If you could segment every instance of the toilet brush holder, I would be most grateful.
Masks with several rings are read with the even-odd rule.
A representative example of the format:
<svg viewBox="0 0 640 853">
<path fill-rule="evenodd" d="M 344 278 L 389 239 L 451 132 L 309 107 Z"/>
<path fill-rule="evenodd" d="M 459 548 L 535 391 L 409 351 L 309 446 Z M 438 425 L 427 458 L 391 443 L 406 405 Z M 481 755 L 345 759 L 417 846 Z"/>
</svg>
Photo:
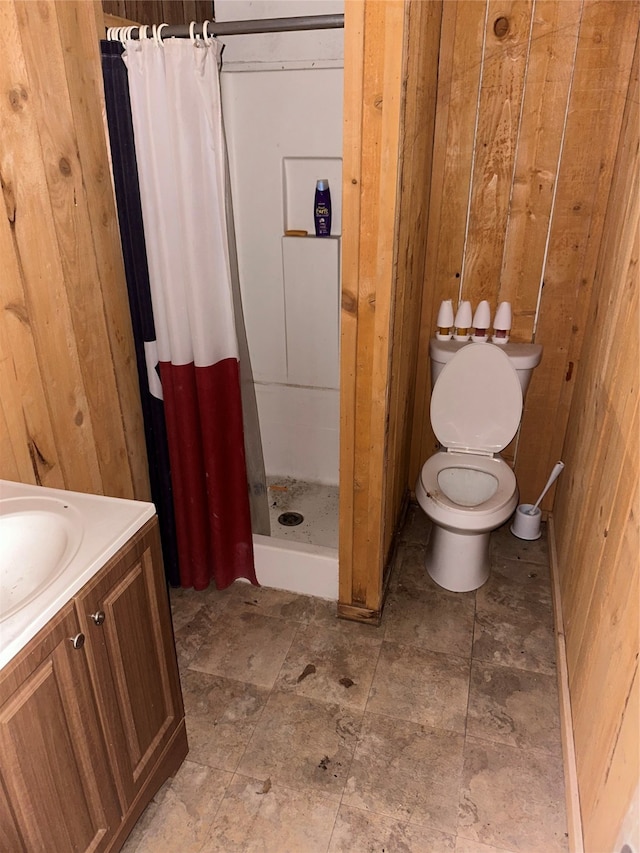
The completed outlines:
<svg viewBox="0 0 640 853">
<path fill-rule="evenodd" d="M 510 529 L 515 537 L 525 540 L 535 540 L 540 538 L 541 534 L 541 510 L 532 504 L 521 504 L 516 509 Z"/>
</svg>

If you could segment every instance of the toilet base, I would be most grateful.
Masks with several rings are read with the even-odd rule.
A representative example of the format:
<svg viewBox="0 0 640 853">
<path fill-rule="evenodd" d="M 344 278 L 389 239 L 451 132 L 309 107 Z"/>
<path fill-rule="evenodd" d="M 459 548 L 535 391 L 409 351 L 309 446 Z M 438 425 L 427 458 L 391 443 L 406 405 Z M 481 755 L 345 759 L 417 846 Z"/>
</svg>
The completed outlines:
<svg viewBox="0 0 640 853">
<path fill-rule="evenodd" d="M 425 563 L 428 574 L 440 586 L 450 591 L 457 592 L 472 591 L 480 587 L 487 581 L 490 571 L 490 532 L 466 534 L 452 531 L 432 523 L 431 532 L 427 549 Z"/>
</svg>

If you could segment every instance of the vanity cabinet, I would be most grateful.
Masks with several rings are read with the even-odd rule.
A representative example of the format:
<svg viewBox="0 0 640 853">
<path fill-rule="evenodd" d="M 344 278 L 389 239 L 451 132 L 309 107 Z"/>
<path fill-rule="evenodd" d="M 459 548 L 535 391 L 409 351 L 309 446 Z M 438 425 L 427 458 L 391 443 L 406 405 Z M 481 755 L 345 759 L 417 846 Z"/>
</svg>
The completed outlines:
<svg viewBox="0 0 640 853">
<path fill-rule="evenodd" d="M 147 532 L 142 531 L 131 540 L 125 553 L 115 558 L 76 596 L 76 608 L 81 630 L 87 638 L 87 658 L 98 700 L 98 707 L 104 731 L 112 750 L 114 775 L 121 805 L 125 811 L 138 795 L 184 717 L 164 578 L 159 579 L 155 569 L 161 559 L 157 525 Z"/>
<path fill-rule="evenodd" d="M 102 851 L 108 849 L 109 840 L 120 824 L 121 816 L 104 740 L 95 705 L 85 650 L 80 646 L 78 622 L 74 607 L 70 602 L 29 645 L 18 661 L 4 668 L 0 682 L 0 763 L 3 789 L 0 795 L 0 849 L 8 851 Z"/>
<path fill-rule="evenodd" d="M 175 772 L 187 753 L 184 717 L 168 603 L 162 566 L 157 520 L 149 521 L 0 672 L 0 851 L 118 851 L 135 822 L 164 780 Z"/>
</svg>

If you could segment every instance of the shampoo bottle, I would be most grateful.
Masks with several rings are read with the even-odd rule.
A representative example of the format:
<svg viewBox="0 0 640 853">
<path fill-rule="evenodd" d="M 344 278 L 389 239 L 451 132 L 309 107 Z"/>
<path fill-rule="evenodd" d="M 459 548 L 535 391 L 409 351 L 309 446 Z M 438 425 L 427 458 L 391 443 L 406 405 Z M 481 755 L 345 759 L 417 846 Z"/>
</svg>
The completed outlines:
<svg viewBox="0 0 640 853">
<path fill-rule="evenodd" d="M 331 230 L 331 199 L 328 180 L 318 180 L 316 185 L 314 205 L 314 216 L 316 237 L 326 237 L 330 236 Z"/>
</svg>

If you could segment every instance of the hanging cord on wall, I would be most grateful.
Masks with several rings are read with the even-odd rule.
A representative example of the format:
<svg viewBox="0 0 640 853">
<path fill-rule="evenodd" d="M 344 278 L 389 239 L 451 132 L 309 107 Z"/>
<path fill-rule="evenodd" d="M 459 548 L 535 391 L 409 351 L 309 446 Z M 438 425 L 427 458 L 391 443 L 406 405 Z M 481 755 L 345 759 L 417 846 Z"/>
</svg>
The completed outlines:
<svg viewBox="0 0 640 853">
<path fill-rule="evenodd" d="M 161 40 L 165 38 L 192 38 L 202 36 L 204 30 L 208 36 L 219 36 L 328 29 L 344 28 L 344 14 L 326 15 L 304 16 L 241 21 L 193 23 L 186 25 L 169 25 L 164 23 L 154 28 L 154 35 Z M 129 26 L 127 27 L 111 27 L 107 29 L 107 40 L 121 41 L 146 37 L 146 27 Z M 208 24 L 208 32 L 204 27 Z"/>
</svg>

